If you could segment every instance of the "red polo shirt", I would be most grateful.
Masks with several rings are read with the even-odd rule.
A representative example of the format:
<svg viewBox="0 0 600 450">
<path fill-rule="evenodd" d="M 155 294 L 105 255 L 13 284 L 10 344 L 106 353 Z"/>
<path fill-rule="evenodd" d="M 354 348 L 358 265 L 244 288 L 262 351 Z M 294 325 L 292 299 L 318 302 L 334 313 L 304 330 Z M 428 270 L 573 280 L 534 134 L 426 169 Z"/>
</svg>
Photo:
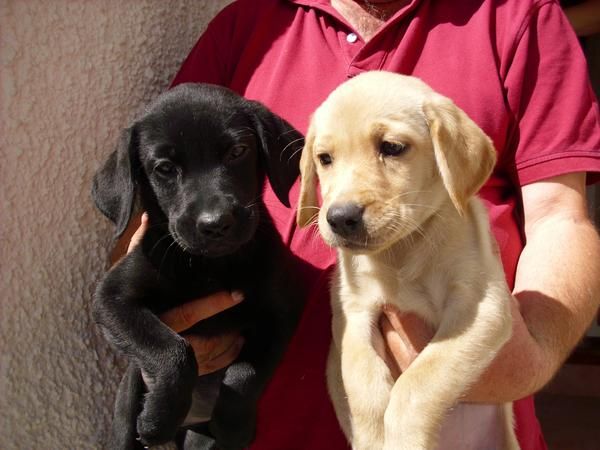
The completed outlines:
<svg viewBox="0 0 600 450">
<path fill-rule="evenodd" d="M 339 83 L 366 70 L 386 70 L 420 77 L 438 91 L 451 98 L 475 120 L 494 141 L 498 154 L 498 167 L 480 194 L 488 207 L 493 230 L 499 244 L 508 281 L 512 286 L 517 262 L 523 246 L 519 204 L 519 186 L 561 174 L 581 171 L 600 172 L 600 132 L 598 108 L 587 78 L 586 64 L 573 31 L 555 0 L 467 0 L 457 1 L 414 0 L 395 14 L 367 44 L 326 0 L 240 0 L 228 6 L 213 20 L 188 57 L 173 82 L 208 82 L 227 86 L 246 97 L 261 101 L 305 133 L 311 113 Z M 264 450 L 334 450 L 347 448 L 328 398 L 324 379 L 326 355 L 330 340 L 330 315 L 326 276 L 336 257 L 311 230 L 296 229 L 293 212 L 280 205 L 268 186 L 265 198 L 278 228 L 294 252 L 307 262 L 306 279 L 313 289 L 296 335 L 259 404 L 258 433 L 253 448 Z M 545 449 L 531 397 L 515 403 L 516 429 L 523 450 Z M 294 205 L 299 190 L 296 184 L 290 196 Z"/>
</svg>

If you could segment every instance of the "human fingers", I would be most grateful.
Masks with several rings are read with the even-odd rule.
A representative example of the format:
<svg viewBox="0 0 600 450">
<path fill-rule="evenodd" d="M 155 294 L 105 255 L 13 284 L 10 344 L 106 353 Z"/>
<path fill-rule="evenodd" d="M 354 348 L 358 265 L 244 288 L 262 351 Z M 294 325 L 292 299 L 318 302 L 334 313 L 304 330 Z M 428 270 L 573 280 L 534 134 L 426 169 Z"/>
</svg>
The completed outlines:
<svg viewBox="0 0 600 450">
<path fill-rule="evenodd" d="M 385 343 L 386 351 L 396 364 L 398 370 L 401 372 L 405 371 L 430 341 L 433 337 L 434 333 L 433 329 L 424 321 L 416 315 L 408 313 L 402 313 L 395 308 L 390 306 L 386 306 L 380 319 L 380 327 Z"/>
<path fill-rule="evenodd" d="M 132 236 L 128 246 L 127 253 L 130 253 L 141 241 L 144 235 L 148 228 L 148 215 L 144 212 L 141 217 L 139 226 Z"/>
<path fill-rule="evenodd" d="M 384 361 L 391 373 L 393 379 L 397 379 L 402 373 L 397 363 L 395 358 L 389 350 L 389 339 L 395 339 L 395 336 L 389 336 L 390 333 L 395 333 L 395 332 L 386 317 L 383 314 L 380 319 L 379 329 L 380 333 L 374 334 L 372 341 L 376 352 Z"/>
<path fill-rule="evenodd" d="M 130 245 L 133 235 L 137 232 L 142 220 L 141 215 L 137 214 L 132 217 L 123 233 L 117 240 L 113 249 L 111 250 L 109 260 L 112 266 L 117 263 L 136 246 L 134 245 Z M 139 234 L 143 236 L 143 231 Z"/>
<path fill-rule="evenodd" d="M 244 344 L 244 338 L 236 334 L 229 334 L 207 338 L 191 334 L 183 336 L 191 345 L 195 355 L 198 367 L 198 375 L 204 375 L 219 370 L 233 363 L 238 356 Z"/>
<path fill-rule="evenodd" d="M 238 291 L 229 292 L 225 291 L 221 291 L 202 298 L 193 300 L 175 307 L 165 312 L 159 316 L 164 323 L 176 332 L 179 333 L 189 328 L 198 322 L 217 314 L 241 302 L 244 297 L 242 292 Z"/>
</svg>

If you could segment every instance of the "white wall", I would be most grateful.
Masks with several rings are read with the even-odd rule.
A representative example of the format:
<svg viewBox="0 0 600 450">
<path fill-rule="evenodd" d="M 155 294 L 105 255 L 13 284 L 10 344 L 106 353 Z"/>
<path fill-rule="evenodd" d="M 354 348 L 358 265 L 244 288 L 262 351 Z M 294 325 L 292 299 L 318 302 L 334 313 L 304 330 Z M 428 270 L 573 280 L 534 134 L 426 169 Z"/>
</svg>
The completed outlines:
<svg viewBox="0 0 600 450">
<path fill-rule="evenodd" d="M 4 0 L 0 2 L 0 443 L 1 449 L 75 449 L 98 448 L 106 430 L 118 377 L 119 362 L 98 336 L 90 320 L 89 304 L 93 286 L 105 267 L 111 232 L 108 222 L 93 208 L 89 193 L 92 174 L 112 148 L 119 132 L 138 108 L 164 88 L 206 24 L 228 1 L 192 0 Z"/>
</svg>

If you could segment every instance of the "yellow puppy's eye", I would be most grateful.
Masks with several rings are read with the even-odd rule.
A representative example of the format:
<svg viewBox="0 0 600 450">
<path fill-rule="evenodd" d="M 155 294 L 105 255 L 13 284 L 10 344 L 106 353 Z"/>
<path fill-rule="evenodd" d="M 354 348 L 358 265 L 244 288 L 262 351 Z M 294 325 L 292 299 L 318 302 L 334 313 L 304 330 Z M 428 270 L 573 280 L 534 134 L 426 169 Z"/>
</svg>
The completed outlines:
<svg viewBox="0 0 600 450">
<path fill-rule="evenodd" d="M 330 165 L 332 163 L 332 159 L 330 155 L 327 153 L 322 153 L 318 155 L 317 156 L 322 166 Z"/>
<path fill-rule="evenodd" d="M 380 153 L 384 156 L 398 156 L 406 152 L 409 146 L 401 143 L 394 143 L 386 141 L 383 141 L 380 146 Z"/>
</svg>

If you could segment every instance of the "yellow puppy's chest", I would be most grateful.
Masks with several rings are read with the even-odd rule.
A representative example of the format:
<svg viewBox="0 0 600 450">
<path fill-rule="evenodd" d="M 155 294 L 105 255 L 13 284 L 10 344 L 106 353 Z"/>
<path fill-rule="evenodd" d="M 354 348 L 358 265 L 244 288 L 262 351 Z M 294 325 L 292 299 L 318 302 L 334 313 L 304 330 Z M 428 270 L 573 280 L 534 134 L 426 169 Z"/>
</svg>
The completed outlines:
<svg viewBox="0 0 600 450">
<path fill-rule="evenodd" d="M 445 275 L 446 271 L 429 270 L 416 277 L 408 278 L 401 268 L 384 267 L 380 264 L 371 261 L 369 256 L 352 256 L 352 265 L 339 264 L 334 280 L 335 287 L 332 291 L 332 298 L 334 314 L 339 313 L 346 314 L 365 313 L 371 316 L 373 320 L 377 320 L 384 305 L 393 305 L 401 311 L 415 313 L 432 325 L 437 328 L 448 304 L 447 300 L 451 295 L 449 285 Z"/>
</svg>

